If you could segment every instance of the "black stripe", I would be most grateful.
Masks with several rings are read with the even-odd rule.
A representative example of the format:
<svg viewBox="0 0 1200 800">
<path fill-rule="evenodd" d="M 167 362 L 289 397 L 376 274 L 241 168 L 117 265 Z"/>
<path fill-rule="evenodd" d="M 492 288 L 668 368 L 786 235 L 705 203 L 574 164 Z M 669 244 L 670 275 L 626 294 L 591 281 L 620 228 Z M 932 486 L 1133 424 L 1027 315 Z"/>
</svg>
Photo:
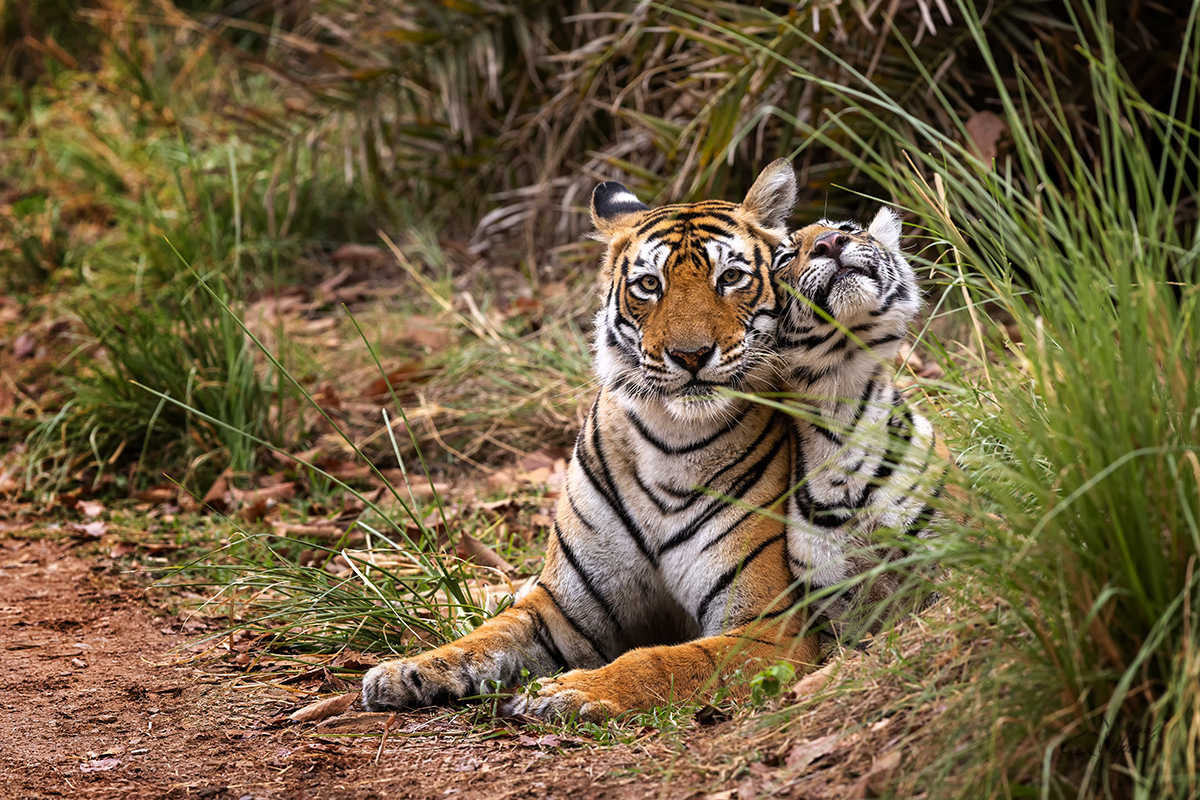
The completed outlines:
<svg viewBox="0 0 1200 800">
<path fill-rule="evenodd" d="M 848 337 L 842 336 L 833 342 L 825 351 L 824 355 L 828 356 L 841 351 L 848 347 L 850 341 Z"/>
<path fill-rule="evenodd" d="M 871 349 L 903 339 L 903 334 L 889 334 L 866 342 L 866 346 Z"/>
<path fill-rule="evenodd" d="M 901 418 L 893 417 L 887 426 L 891 429 L 899 429 L 903 426 L 904 432 L 889 431 L 889 444 L 886 452 L 874 471 L 865 488 L 858 508 L 865 508 L 870 499 L 895 471 L 908 449 L 915 434 L 915 427 L 911 410 L 906 409 Z"/>
<path fill-rule="evenodd" d="M 702 223 L 696 223 L 689 226 L 690 230 L 700 232 L 707 233 L 714 237 L 725 238 L 725 239 L 732 238 L 737 232 L 726 227 Z"/>
<path fill-rule="evenodd" d="M 901 537 L 916 537 L 927 528 L 937 510 L 930 503 L 926 503 L 911 523 L 904 528 L 901 532 Z"/>
<path fill-rule="evenodd" d="M 848 434 L 853 433 L 856 429 L 864 414 L 868 403 L 874 391 L 876 380 L 879 374 L 881 368 L 877 367 L 868 380 L 861 396 L 852 421 L 848 430 Z"/>
<path fill-rule="evenodd" d="M 723 495 L 738 500 L 760 480 L 786 440 L 781 434 L 767 453 L 747 469 Z M 691 539 L 718 513 L 729 506 L 729 502 L 722 497 L 714 498 L 706 510 L 690 523 L 679 531 L 659 547 L 660 556 L 668 551 L 685 543 Z M 774 428 L 777 415 L 773 414 L 766 425 L 769 430 Z M 730 464 L 740 464 L 743 459 L 737 458 Z M 747 453 L 752 454 L 752 450 Z"/>
<path fill-rule="evenodd" d="M 535 610 L 529 611 L 535 623 L 535 635 L 538 641 L 547 652 L 558 669 L 564 671 L 570 669 L 570 665 L 553 640 L 553 636 L 540 613 Z"/>
<path fill-rule="evenodd" d="M 584 449 L 577 450 L 577 458 L 588 480 L 618 517 L 626 531 L 634 541 L 638 548 L 654 567 L 658 566 L 657 558 L 648 547 L 643 533 L 632 518 L 615 490 L 611 472 L 601 445 L 598 421 L 599 397 L 592 407 L 590 421 L 592 432 L 591 448 L 599 460 L 602 472 L 603 482 L 594 472 Z"/>
<path fill-rule="evenodd" d="M 815 334 L 798 339 L 785 340 L 789 347 L 798 348 L 811 348 L 822 344 L 829 340 L 832 336 L 838 332 L 837 328 L 832 328 L 824 334 Z"/>
<path fill-rule="evenodd" d="M 668 455 L 679 455 L 692 453 L 710 445 L 737 426 L 732 425 L 723 429 L 719 429 L 712 435 L 702 440 L 678 447 L 667 444 L 653 435 L 643 421 L 630 409 L 626 409 L 626 414 L 640 435 L 655 448 Z"/>
<path fill-rule="evenodd" d="M 635 467 L 632 471 L 635 482 L 644 495 L 649 498 L 660 514 L 667 515 L 677 513 L 682 507 L 672 508 L 665 502 L 659 498 L 656 494 L 642 479 L 638 471 Z"/>
<path fill-rule="evenodd" d="M 925 452 L 922 463 L 916 472 L 916 478 L 903 495 L 897 499 L 901 499 L 917 490 L 922 478 L 928 469 L 936 449 L 937 441 L 937 437 L 936 432 L 932 432 L 930 442 Z"/>
<path fill-rule="evenodd" d="M 718 544 L 742 524 L 751 516 L 762 511 L 756 507 L 748 510 L 724 530 L 701 548 L 700 552 L 705 552 Z"/>
<path fill-rule="evenodd" d="M 839 447 L 843 445 L 843 441 L 839 434 L 834 433 L 828 426 L 836 424 L 836 420 L 826 420 L 819 411 L 815 411 L 815 415 L 818 419 L 813 424 L 813 428 L 820 434 L 833 444 Z"/>
<path fill-rule="evenodd" d="M 698 643 L 693 643 L 693 646 L 699 649 L 704 656 L 705 660 L 709 662 L 711 669 L 715 672 L 719 666 L 717 662 L 704 646 Z"/>
<path fill-rule="evenodd" d="M 781 533 L 767 539 L 762 542 L 734 567 L 728 570 L 720 576 L 713 587 L 701 602 L 694 616 L 702 628 L 711 603 L 720 594 L 729 588 L 736 576 L 756 558 L 771 545 L 783 539 L 785 534 Z"/>
<path fill-rule="evenodd" d="M 539 583 L 538 588 L 544 590 L 554 606 L 556 610 L 568 624 L 576 634 L 586 641 L 596 654 L 603 660 L 607 662 L 609 659 L 605 651 L 596 641 L 592 636 L 585 632 L 577 622 L 568 614 L 552 591 L 544 583 Z"/>
<path fill-rule="evenodd" d="M 560 548 L 570 565 L 579 576 L 587 591 L 603 611 L 619 634 L 621 631 L 621 626 L 611 605 L 594 582 L 591 576 L 583 567 L 574 551 L 562 536 L 561 530 L 556 520 L 552 530 Z"/>
<path fill-rule="evenodd" d="M 810 385 L 825 377 L 830 370 L 824 369 L 814 370 L 806 366 L 801 365 L 797 365 L 790 368 L 790 376 L 795 382 Z"/>
</svg>

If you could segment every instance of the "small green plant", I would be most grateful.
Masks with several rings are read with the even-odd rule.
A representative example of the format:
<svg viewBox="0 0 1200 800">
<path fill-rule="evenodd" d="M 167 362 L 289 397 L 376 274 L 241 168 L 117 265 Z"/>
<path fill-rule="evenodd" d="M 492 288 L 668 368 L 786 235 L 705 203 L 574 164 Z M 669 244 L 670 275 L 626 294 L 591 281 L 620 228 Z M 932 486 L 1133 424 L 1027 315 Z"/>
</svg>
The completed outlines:
<svg viewBox="0 0 1200 800">
<path fill-rule="evenodd" d="M 793 681 L 795 677 L 795 667 L 788 662 L 781 662 L 765 668 L 752 677 L 749 683 L 750 691 L 750 702 L 754 705 L 761 705 L 769 699 L 778 697 Z"/>
</svg>

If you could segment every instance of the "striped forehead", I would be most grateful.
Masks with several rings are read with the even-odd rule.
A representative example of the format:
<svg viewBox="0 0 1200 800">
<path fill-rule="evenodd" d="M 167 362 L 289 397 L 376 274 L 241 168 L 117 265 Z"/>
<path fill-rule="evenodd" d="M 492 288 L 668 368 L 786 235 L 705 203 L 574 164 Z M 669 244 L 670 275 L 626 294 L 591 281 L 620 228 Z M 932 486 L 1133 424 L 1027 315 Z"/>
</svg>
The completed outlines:
<svg viewBox="0 0 1200 800">
<path fill-rule="evenodd" d="M 713 202 L 693 205 L 666 206 L 650 212 L 639 227 L 633 246 L 633 272 L 661 272 L 671 254 L 686 250 L 688 254 L 698 255 L 701 251 L 710 265 L 723 263 L 733 256 L 743 258 L 748 246 L 740 226 L 732 214 L 734 204 Z"/>
</svg>

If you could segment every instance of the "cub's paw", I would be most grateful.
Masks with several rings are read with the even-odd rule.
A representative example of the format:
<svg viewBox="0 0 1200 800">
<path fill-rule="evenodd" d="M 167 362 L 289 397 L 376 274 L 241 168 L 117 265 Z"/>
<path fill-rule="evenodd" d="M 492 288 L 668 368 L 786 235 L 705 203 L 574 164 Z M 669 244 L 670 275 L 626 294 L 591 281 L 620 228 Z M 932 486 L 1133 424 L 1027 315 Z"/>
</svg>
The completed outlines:
<svg viewBox="0 0 1200 800">
<path fill-rule="evenodd" d="M 446 704 L 474 692 L 460 677 L 452 674 L 447 663 L 441 659 L 406 659 L 386 662 L 371 669 L 363 678 L 362 703 L 367 711 L 384 711 Z"/>
<path fill-rule="evenodd" d="M 602 722 L 624 712 L 627 708 L 620 700 L 601 688 L 592 671 L 577 670 L 563 674 L 551 681 L 542 683 L 536 695 L 521 693 L 504 702 L 500 711 L 505 714 L 525 714 L 545 719 L 568 719 L 574 717 L 586 722 Z"/>
</svg>

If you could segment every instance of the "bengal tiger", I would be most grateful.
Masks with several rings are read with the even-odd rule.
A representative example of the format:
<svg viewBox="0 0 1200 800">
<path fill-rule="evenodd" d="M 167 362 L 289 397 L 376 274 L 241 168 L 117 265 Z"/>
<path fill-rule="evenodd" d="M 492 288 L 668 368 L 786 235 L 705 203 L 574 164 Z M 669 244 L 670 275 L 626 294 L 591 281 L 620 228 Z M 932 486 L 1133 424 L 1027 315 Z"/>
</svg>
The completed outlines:
<svg viewBox="0 0 1200 800">
<path fill-rule="evenodd" d="M 598 237 L 607 244 L 599 278 L 605 297 L 595 322 L 595 371 L 602 386 L 576 441 L 540 575 L 533 589 L 468 635 L 430 652 L 378 665 L 363 678 L 363 705 L 371 711 L 433 705 L 515 684 L 524 675 L 543 676 L 536 691 L 516 693 L 502 711 L 593 720 L 694 695 L 784 659 L 805 670 L 817 661 L 818 645 L 802 598 L 806 582 L 815 586 L 834 570 L 816 541 L 829 530 L 812 499 L 830 477 L 814 481 L 809 471 L 826 469 L 806 427 L 778 408 L 746 397 L 759 392 L 806 391 L 802 337 L 819 335 L 795 296 L 781 294 L 777 279 L 805 291 L 805 278 L 824 268 L 785 227 L 795 201 L 795 175 L 784 159 L 767 166 L 741 203 L 710 201 L 650 209 L 619 183 L 605 182 L 594 190 L 590 209 Z M 868 444 L 863 467 L 886 481 Z M 787 319 L 782 347 L 775 342 L 781 307 Z M 873 503 L 893 493 L 876 490 Z M 799 521 L 785 526 L 783 513 Z"/>
<path fill-rule="evenodd" d="M 436 704 L 517 682 L 524 671 L 543 678 L 536 694 L 518 693 L 504 710 L 546 717 L 572 715 L 591 720 L 690 696 L 731 673 L 786 658 L 804 668 L 817 660 L 816 638 L 804 633 L 808 622 L 791 572 L 781 512 L 791 480 L 793 428 L 787 415 L 766 405 L 731 397 L 720 389 L 755 392 L 773 389 L 777 376 L 773 344 L 778 305 L 771 273 L 773 249 L 782 241 L 795 199 L 795 175 L 786 160 L 766 167 L 741 203 L 710 201 L 650 209 L 619 183 L 604 182 L 592 193 L 591 212 L 598 236 L 607 244 L 599 278 L 606 295 L 595 322 L 595 369 L 602 387 L 578 436 L 536 587 L 506 610 L 457 641 L 412 658 L 380 664 L 364 676 L 363 706 L 377 710 Z"/>
<path fill-rule="evenodd" d="M 899 590 L 910 572 L 886 567 L 886 563 L 906 555 L 908 543 L 934 536 L 946 468 L 953 462 L 948 449 L 929 421 L 907 404 L 894 384 L 891 364 L 921 304 L 915 274 L 900 250 L 901 221 L 893 211 L 883 207 L 865 230 L 856 223 L 822 220 L 790 234 L 775 251 L 772 272 L 780 286 L 781 310 L 777 331 L 778 351 L 785 363 L 785 387 L 806 406 L 795 418 L 797 446 L 792 463 L 794 489 L 787 501 L 789 562 L 807 592 L 827 595 L 812 604 L 818 616 L 845 630 L 856 624 L 863 630 L 878 630 L 886 619 L 901 611 Z M 909 592 L 908 600 L 929 602 L 936 594 Z"/>
</svg>

